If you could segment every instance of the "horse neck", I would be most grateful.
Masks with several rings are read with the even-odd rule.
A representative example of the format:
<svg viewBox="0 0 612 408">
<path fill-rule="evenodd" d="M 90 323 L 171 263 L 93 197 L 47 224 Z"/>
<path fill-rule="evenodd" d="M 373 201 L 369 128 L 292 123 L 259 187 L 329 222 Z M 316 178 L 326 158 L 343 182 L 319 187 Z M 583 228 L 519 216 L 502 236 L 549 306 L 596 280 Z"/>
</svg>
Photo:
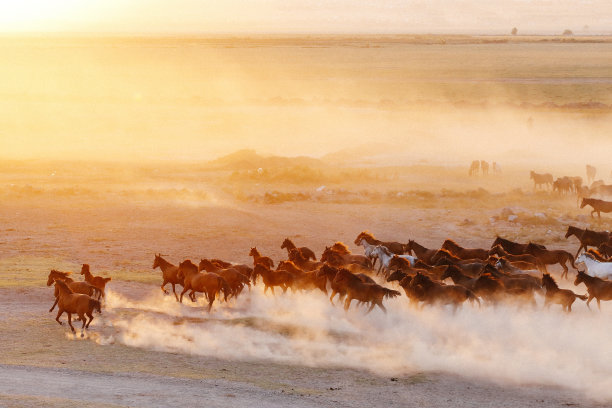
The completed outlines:
<svg viewBox="0 0 612 408">
<path fill-rule="evenodd" d="M 285 248 L 289 251 L 296 248 L 295 244 L 290 240 L 287 240 L 285 244 Z"/>
<path fill-rule="evenodd" d="M 418 252 L 422 253 L 428 250 L 428 249 L 414 241 L 412 241 L 412 248 L 416 255 L 417 251 Z M 418 255 L 417 256 L 418 258 Z"/>
<path fill-rule="evenodd" d="M 256 259 L 260 257 L 261 257 L 261 255 L 258 250 L 254 248 L 252 252 L 253 252 L 251 256 L 252 256 Z"/>
<path fill-rule="evenodd" d="M 60 295 L 69 295 L 74 293 L 66 286 L 56 283 L 56 287 L 58 288 Z"/>
<path fill-rule="evenodd" d="M 86 270 L 83 275 L 84 275 L 85 281 L 89 282 L 89 281 L 93 280 L 93 276 L 89 270 Z"/>
<path fill-rule="evenodd" d="M 159 264 L 161 270 L 164 271 L 168 269 L 168 268 L 175 267 L 175 266 L 164 259 L 160 257 Z"/>
<path fill-rule="evenodd" d="M 365 240 L 368 244 L 373 245 L 379 245 L 382 241 L 379 240 L 372 237 L 368 235 L 364 235 L 361 240 Z"/>
</svg>

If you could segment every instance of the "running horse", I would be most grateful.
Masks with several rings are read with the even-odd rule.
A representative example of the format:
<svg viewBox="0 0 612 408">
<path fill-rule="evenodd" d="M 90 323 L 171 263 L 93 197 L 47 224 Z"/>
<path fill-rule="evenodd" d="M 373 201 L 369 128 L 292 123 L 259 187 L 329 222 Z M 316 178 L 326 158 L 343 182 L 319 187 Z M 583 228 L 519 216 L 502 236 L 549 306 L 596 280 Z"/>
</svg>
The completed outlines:
<svg viewBox="0 0 612 408">
<path fill-rule="evenodd" d="M 174 265 L 162 258 L 161 254 L 155 254 L 154 262 L 152 268 L 153 269 L 159 267 L 162 272 L 162 277 L 163 281 L 161 286 L 161 290 L 166 294 L 170 293 L 164 288 L 169 282 L 172 286 L 172 289 L 174 294 L 177 301 L 179 301 L 179 299 L 174 286 L 178 284 L 182 285 L 184 280 L 179 278 L 177 275 L 178 271 L 178 267 Z"/>
<path fill-rule="evenodd" d="M 287 239 L 286 237 L 281 246 L 281 249 L 286 249 L 289 255 L 290 251 L 293 249 L 297 249 L 302 255 L 307 260 L 312 258 L 313 261 L 316 261 L 317 259 L 313 251 L 307 247 L 303 247 L 297 248 L 293 242 L 288 238 Z"/>
<path fill-rule="evenodd" d="M 451 239 L 446 239 L 441 248 L 449 251 L 453 255 L 459 258 L 464 259 L 476 259 L 487 260 L 489 256 L 488 250 L 479 248 L 464 248 L 459 245 Z"/>
<path fill-rule="evenodd" d="M 589 246 L 599 247 L 601 245 L 610 241 L 610 233 L 607 231 L 594 231 L 587 229 L 583 229 L 576 227 L 572 226 L 568 226 L 568 229 L 565 235 L 566 239 L 573 235 L 580 241 L 580 247 L 576 253 L 575 257 L 577 257 L 581 249 L 587 250 Z"/>
<path fill-rule="evenodd" d="M 504 250 L 513 255 L 517 255 L 528 254 L 528 246 L 530 245 L 539 247 L 541 249 L 546 249 L 546 247 L 540 244 L 536 244 L 532 243 L 524 244 L 517 243 L 497 236 L 493 243 L 492 242 L 491 248 L 493 248 L 497 245 L 500 245 Z"/>
<path fill-rule="evenodd" d="M 612 300 L 612 282 L 591 276 L 582 271 L 579 271 L 573 285 L 577 286 L 581 283 L 585 284 L 587 288 L 588 294 L 587 306 L 590 308 L 589 304 L 594 297 L 597 300 L 598 308 L 601 309 L 600 300 Z"/>
<path fill-rule="evenodd" d="M 208 272 L 202 273 L 198 271 L 198 266 L 194 264 L 189 260 L 185 260 L 179 264 L 177 277 L 184 279 L 183 286 L 183 290 L 180 295 L 179 300 L 182 304 L 183 295 L 190 290 L 189 297 L 195 302 L 195 292 L 204 292 L 208 300 L 208 312 L 210 312 L 214 301 L 218 293 L 223 292 L 226 300 L 230 290 L 225 280 L 217 274 Z"/>
<path fill-rule="evenodd" d="M 590 198 L 583 198 L 579 208 L 583 209 L 586 205 L 590 205 L 593 209 L 590 216 L 594 218 L 593 214 L 596 212 L 598 213 L 598 217 L 601 218 L 601 212 L 607 213 L 612 212 L 612 202 L 598 199 Z"/>
<path fill-rule="evenodd" d="M 93 276 L 90 271 L 90 268 L 88 264 L 83 264 L 80 274 L 84 275 L 85 281 L 98 288 L 101 292 L 102 297 L 105 297 L 105 287 L 108 282 L 111 281 L 111 277 L 106 278 L 99 276 Z"/>
<path fill-rule="evenodd" d="M 70 289 L 66 283 L 60 279 L 55 279 L 55 286 L 59 292 L 58 301 L 58 313 L 55 320 L 61 325 L 63 324 L 59 319 L 65 311 L 68 315 L 68 323 L 73 333 L 76 333 L 71 321 L 72 314 L 77 314 L 82 322 L 81 337 L 84 337 L 84 329 L 89 327 L 90 324 L 93 319 L 93 311 L 97 311 L 101 313 L 101 302 L 87 295 L 76 293 Z M 89 317 L 89 321 L 86 317 L 85 316 Z"/>
<path fill-rule="evenodd" d="M 438 250 L 434 249 L 430 249 L 423 246 L 419 244 L 414 240 L 410 240 L 406 246 L 407 252 L 413 252 L 418 259 L 426 264 L 431 265 L 432 261 L 431 262 L 432 257 L 436 254 Z"/>
<path fill-rule="evenodd" d="M 355 245 L 359 245 L 360 241 L 364 240 L 371 245 L 381 245 L 387 248 L 391 252 L 398 255 L 403 255 L 406 251 L 406 245 L 398 242 L 387 242 L 381 241 L 377 239 L 368 231 L 362 231 L 357 237 L 354 241 Z"/>
<path fill-rule="evenodd" d="M 439 282 L 435 282 L 427 276 L 419 272 L 411 279 L 410 285 L 416 289 L 419 287 L 422 289 L 422 296 L 421 300 L 426 304 L 443 304 L 441 305 L 452 304 L 454 311 L 464 302 L 469 299 L 472 303 L 477 302 L 480 306 L 480 301 L 476 295 L 470 290 L 462 286 L 454 285 L 445 285 Z"/>
<path fill-rule="evenodd" d="M 534 190 L 536 189 L 538 185 L 543 185 L 545 186 L 550 184 L 551 189 L 553 185 L 553 178 L 552 174 L 548 173 L 540 174 L 533 171 L 530 172 L 530 177 L 534 182 Z"/>
<path fill-rule="evenodd" d="M 274 264 L 273 260 L 269 257 L 265 256 L 262 256 L 259 252 L 256 247 L 252 247 L 250 250 L 249 255 L 253 257 L 253 263 L 255 267 L 258 263 L 260 263 L 268 267 L 269 268 L 273 268 Z"/>
<path fill-rule="evenodd" d="M 556 303 L 562 305 L 563 311 L 571 312 L 571 308 L 576 298 L 583 300 L 587 300 L 587 295 L 579 295 L 568 289 L 560 289 L 550 274 L 544 273 L 541 280 L 542 286 L 546 289 L 545 300 L 545 307 L 550 307 L 550 303 Z"/>
<path fill-rule="evenodd" d="M 349 271 L 345 269 L 339 269 L 334 280 L 337 283 L 343 285 L 346 292 L 346 298 L 344 304 L 344 308 L 347 312 L 353 299 L 365 303 L 370 303 L 370 307 L 366 314 L 372 311 L 375 306 L 377 306 L 386 313 L 386 309 L 382 302 L 384 298 L 392 298 L 402 295 L 397 291 L 383 287 L 375 283 L 365 283 L 360 279 Z"/>
<path fill-rule="evenodd" d="M 68 276 L 72 272 L 63 272 L 55 270 L 51 270 L 48 276 L 47 286 L 54 284 L 56 280 L 63 280 L 73 292 L 87 295 L 91 297 L 97 296 L 96 297 L 98 301 L 101 296 L 101 291 L 96 287 L 87 282 L 79 281 L 75 281 Z M 56 300 L 48 312 L 52 312 L 59 300 L 59 289 L 56 285 L 54 295 Z"/>
</svg>

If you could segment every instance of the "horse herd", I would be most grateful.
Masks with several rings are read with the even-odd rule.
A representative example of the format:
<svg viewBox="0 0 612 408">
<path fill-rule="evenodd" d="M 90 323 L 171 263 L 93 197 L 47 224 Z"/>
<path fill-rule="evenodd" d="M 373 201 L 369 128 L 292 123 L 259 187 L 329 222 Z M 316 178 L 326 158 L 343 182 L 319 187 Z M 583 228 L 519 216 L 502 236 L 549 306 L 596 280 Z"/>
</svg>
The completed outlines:
<svg viewBox="0 0 612 408">
<path fill-rule="evenodd" d="M 399 285 L 412 305 L 421 308 L 425 305 L 451 305 L 454 311 L 465 302 L 494 305 L 507 300 L 535 306 L 535 293 L 543 295 L 546 308 L 553 304 L 560 304 L 564 311 L 570 312 L 575 299 L 586 300 L 587 307 L 594 298 L 600 307 L 600 300 L 612 300 L 612 238 L 608 232 L 601 232 L 569 226 L 565 238 L 574 236 L 581 242 L 578 251 L 585 250 L 577 259 L 566 250 L 550 249 L 535 243 L 518 243 L 499 237 L 494 240 L 490 248 L 465 248 L 448 238 L 439 249 L 427 248 L 411 239 L 406 243 L 380 241 L 367 231 L 361 232 L 354 241 L 355 245 L 363 247 L 364 254 L 354 254 L 344 243 L 338 242 L 326 247 L 318 261 L 313 251 L 306 247 L 298 247 L 287 237 L 280 247 L 287 250 L 287 258 L 276 263 L 253 246 L 248 254 L 253 260 L 252 264 L 236 264 L 217 259 L 201 259 L 198 265 L 187 259 L 174 266 L 159 254 L 155 254 L 152 269 L 160 268 L 163 279 L 160 290 L 169 295 L 166 285 L 171 284 L 176 301 L 182 302 L 185 294 L 195 303 L 197 293 L 202 293 L 207 301 L 209 313 L 215 300 L 226 302 L 241 296 L 245 289 L 257 285 L 260 277 L 266 293 L 279 288 L 284 292 L 319 291 L 327 295 L 332 305 L 337 294 L 346 311 L 353 302 L 368 307 L 367 314 L 376 306 L 386 312 L 383 300 L 402 296 L 400 291 L 383 286 L 387 284 Z M 92 275 L 88 265 L 84 264 L 81 271 L 86 281 L 79 282 L 71 280 L 70 272 L 50 271 L 47 286 L 55 285 L 55 302 L 50 311 L 58 304 L 57 322 L 65 311 L 68 315 L 68 323 L 74 333 L 71 321 L 72 314 L 77 314 L 82 322 L 81 336 L 92 320 L 94 310 L 101 312 L 100 298 L 104 296 L 105 285 L 110 279 Z M 547 270 L 548 266 L 557 264 L 564 268 L 560 278 L 568 278 L 569 266 L 576 269 L 576 262 L 583 263 L 588 272 L 578 271 L 573 285 L 585 284 L 588 295 L 579 295 L 568 289 L 561 289 Z M 177 285 L 183 287 L 179 295 L 176 290 Z"/>
</svg>

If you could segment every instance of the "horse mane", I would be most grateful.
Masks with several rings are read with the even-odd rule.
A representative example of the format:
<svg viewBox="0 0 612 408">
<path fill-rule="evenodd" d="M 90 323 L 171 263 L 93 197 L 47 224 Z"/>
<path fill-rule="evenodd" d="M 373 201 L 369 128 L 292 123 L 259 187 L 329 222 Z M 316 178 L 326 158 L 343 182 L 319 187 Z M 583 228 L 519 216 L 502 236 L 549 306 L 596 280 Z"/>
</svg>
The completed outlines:
<svg viewBox="0 0 612 408">
<path fill-rule="evenodd" d="M 62 290 L 70 294 L 73 294 L 74 292 L 64 281 L 60 280 L 55 280 L 55 284 L 59 286 L 61 290 Z"/>
<path fill-rule="evenodd" d="M 392 259 L 392 260 L 396 260 L 401 266 L 405 266 L 410 267 L 411 265 L 410 261 L 407 259 L 394 255 Z"/>
<path fill-rule="evenodd" d="M 85 275 L 86 274 L 90 274 L 90 268 L 89 264 L 83 264 L 81 270 L 81 274 Z"/>
<path fill-rule="evenodd" d="M 555 281 L 553 277 L 549 274 L 548 273 L 544 273 L 542 277 L 542 280 L 543 286 L 545 281 L 547 282 L 554 287 L 554 288 L 559 289 L 558 285 Z"/>
<path fill-rule="evenodd" d="M 346 244 L 345 244 L 342 242 L 338 241 L 334 243 L 330 248 L 333 252 L 350 254 L 351 252 Z"/>
<path fill-rule="evenodd" d="M 456 248 L 463 248 L 453 240 L 451 239 L 446 239 L 443 244 L 443 246 L 447 244 L 448 244 L 455 247 Z"/>
<path fill-rule="evenodd" d="M 441 256 L 445 256 L 450 259 L 452 260 L 455 259 L 459 259 L 449 251 L 446 249 L 442 248 L 438 250 L 438 253 L 441 253 Z"/>
<path fill-rule="evenodd" d="M 69 271 L 67 272 L 60 271 L 53 269 L 50 271 L 50 275 L 56 275 L 60 276 L 64 278 L 73 273 Z"/>
<path fill-rule="evenodd" d="M 608 262 L 608 260 L 604 258 L 602 254 L 597 250 L 593 248 L 591 248 L 587 250 L 586 253 L 592 255 L 597 261 L 602 262 Z"/>
<path fill-rule="evenodd" d="M 307 260 L 302 254 L 300 250 L 296 248 L 294 248 L 289 251 L 289 258 L 293 258 L 297 259 L 301 262 L 306 262 Z M 335 251 L 329 251 L 333 253 Z M 290 259 L 290 261 L 293 261 L 293 259 Z"/>
</svg>

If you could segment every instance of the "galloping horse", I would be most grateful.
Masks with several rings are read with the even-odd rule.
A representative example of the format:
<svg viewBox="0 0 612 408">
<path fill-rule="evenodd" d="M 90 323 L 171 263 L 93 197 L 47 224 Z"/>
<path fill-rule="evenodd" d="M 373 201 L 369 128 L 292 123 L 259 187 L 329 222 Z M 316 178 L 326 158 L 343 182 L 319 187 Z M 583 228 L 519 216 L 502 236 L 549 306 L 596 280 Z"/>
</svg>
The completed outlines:
<svg viewBox="0 0 612 408">
<path fill-rule="evenodd" d="M 523 244 L 517 243 L 497 236 L 493 243 L 492 242 L 491 248 L 495 247 L 496 245 L 500 245 L 504 250 L 513 255 L 518 255 L 530 253 L 528 251 L 528 246 L 531 245 L 539 247 L 541 249 L 546 249 L 546 247 L 542 245 L 533 243 Z"/>
<path fill-rule="evenodd" d="M 203 270 L 215 273 L 223 278 L 228 285 L 234 298 L 236 298 L 246 284 L 251 289 L 251 284 L 249 278 L 241 273 L 237 270 L 231 267 L 227 268 L 221 268 L 215 265 L 209 260 L 202 258 L 198 266 L 199 273 Z"/>
<path fill-rule="evenodd" d="M 419 260 L 427 264 L 431 264 L 431 258 L 436 254 L 437 250 L 435 249 L 431 249 L 424 247 L 413 240 L 409 240 L 408 244 L 407 244 L 406 248 L 408 252 L 412 251 Z"/>
<path fill-rule="evenodd" d="M 591 253 L 582 253 L 576 260 L 577 263 L 584 263 L 587 269 L 588 274 L 599 278 L 612 279 L 612 262 L 601 261 L 596 259 Z"/>
<path fill-rule="evenodd" d="M 598 308 L 601 309 L 600 300 L 612 300 L 612 282 L 591 276 L 582 271 L 579 271 L 573 285 L 578 286 L 580 283 L 584 283 L 587 288 L 588 294 L 587 306 L 590 308 L 589 303 L 594 298 L 597 300 Z"/>
<path fill-rule="evenodd" d="M 397 242 L 384 242 L 377 239 L 368 231 L 362 231 L 355 240 L 355 245 L 359 245 L 359 241 L 364 240 L 372 245 L 381 245 L 389 249 L 392 253 L 400 255 L 404 254 L 406 251 L 406 247 L 404 244 Z"/>
<path fill-rule="evenodd" d="M 594 218 L 593 214 L 596 212 L 598 213 L 598 217 L 601 218 L 601 212 L 607 213 L 612 212 L 612 202 L 607 201 L 598 199 L 590 198 L 583 198 L 579 208 L 583 208 L 587 205 L 592 206 L 593 210 L 591 213 L 591 217 Z"/>
<path fill-rule="evenodd" d="M 322 262 L 316 261 L 311 261 L 304 258 L 300 251 L 296 249 L 292 249 L 289 253 L 289 260 L 299 267 L 301 269 L 305 271 L 310 271 L 316 269 L 322 265 Z"/>
<path fill-rule="evenodd" d="M 269 287 L 274 295 L 274 287 L 278 286 L 282 288 L 284 294 L 288 288 L 293 286 L 295 278 L 293 274 L 285 270 L 272 271 L 263 264 L 256 264 L 253 273 L 253 282 L 256 283 L 257 276 L 261 275 L 264 285 L 264 295 Z"/>
<path fill-rule="evenodd" d="M 162 258 L 161 254 L 155 254 L 155 257 L 152 269 L 159 267 L 161 269 L 162 273 L 163 282 L 161 286 L 161 290 L 166 294 L 170 293 L 164 288 L 169 282 L 172 286 L 172 289 L 174 294 L 177 301 L 179 301 L 179 299 L 175 289 L 175 285 L 178 284 L 182 285 L 184 280 L 179 278 L 177 275 L 178 271 L 178 267 L 170 263 Z"/>
<path fill-rule="evenodd" d="M 189 260 L 185 260 L 179 264 L 178 277 L 184 279 L 183 290 L 180 295 L 179 301 L 182 303 L 183 296 L 187 291 L 191 291 L 189 295 L 193 302 L 195 299 L 195 292 L 201 292 L 206 294 L 208 301 L 208 312 L 210 312 L 214 301 L 218 293 L 223 292 L 226 299 L 230 292 L 230 288 L 222 277 L 215 273 L 204 273 L 198 272 L 198 267 Z"/>
<path fill-rule="evenodd" d="M 448 239 L 444 241 L 441 249 L 445 249 L 451 252 L 455 256 L 462 259 L 477 259 L 486 260 L 489 256 L 487 249 L 475 248 L 464 248 L 459 245 L 452 240 Z"/>
<path fill-rule="evenodd" d="M 568 267 L 566 266 L 566 262 L 569 261 L 572 267 L 576 269 L 574 258 L 572 254 L 564 250 L 554 250 L 542 249 L 536 244 L 531 243 L 527 245 L 527 252 L 535 256 L 542 264 L 547 265 L 558 264 L 562 266 L 564 271 L 562 272 L 561 277 L 568 277 Z"/>
<path fill-rule="evenodd" d="M 546 273 L 546 266 L 540 263 L 540 262 L 534 255 L 528 254 L 514 255 L 510 253 L 505 251 L 501 245 L 496 245 L 489 250 L 489 255 L 496 255 L 502 258 L 504 258 L 511 262 L 515 262 L 519 261 L 532 263 L 537 265 L 540 270 Z"/>
<path fill-rule="evenodd" d="M 401 295 L 400 292 L 383 287 L 375 283 L 364 283 L 357 277 L 345 269 L 339 269 L 334 280 L 336 283 L 343 284 L 346 291 L 346 298 L 343 309 L 348 310 L 353 299 L 366 303 L 370 303 L 370 307 L 366 313 L 366 314 L 372 311 L 375 306 L 379 306 L 386 314 L 386 309 L 382 302 L 384 298 L 392 298 Z"/>
<path fill-rule="evenodd" d="M 535 190 L 538 185 L 542 185 L 547 186 L 549 183 L 552 189 L 553 183 L 553 178 L 552 174 L 548 173 L 540 174 L 533 171 L 530 172 L 530 177 L 534 182 L 534 188 Z"/>
<path fill-rule="evenodd" d="M 610 233 L 607 231 L 594 231 L 587 229 L 583 229 L 572 226 L 568 226 L 568 229 L 565 235 L 566 239 L 573 235 L 580 241 L 580 247 L 576 253 L 575 257 L 577 257 L 581 249 L 587 250 L 589 246 L 593 246 L 598 247 L 602 244 L 610 242 Z"/>
<path fill-rule="evenodd" d="M 259 252 L 256 247 L 252 247 L 248 255 L 253 257 L 253 263 L 255 267 L 258 263 L 261 263 L 269 268 L 273 268 L 274 264 L 273 260 L 269 257 L 265 256 L 262 256 Z"/>
<path fill-rule="evenodd" d="M 321 257 L 321 261 L 324 262 L 330 261 L 334 262 L 339 256 L 344 264 L 348 264 L 352 263 L 360 265 L 371 270 L 372 266 L 371 261 L 366 257 L 362 255 L 344 254 L 335 251 L 327 246 Z"/>
<path fill-rule="evenodd" d="M 571 312 L 571 307 L 577 297 L 582 300 L 587 300 L 587 295 L 579 295 L 568 289 L 560 289 L 552 277 L 548 273 L 544 273 L 541 280 L 542 286 L 546 289 L 545 302 L 545 307 L 550 307 L 551 303 L 561 304 L 564 311 Z"/>
<path fill-rule="evenodd" d="M 99 301 L 101 295 L 101 291 L 96 287 L 87 282 L 77 281 L 72 280 L 68 275 L 72 272 L 63 272 L 55 270 L 51 270 L 48 276 L 47 286 L 51 286 L 56 280 L 60 280 L 64 281 L 67 285 L 74 293 L 78 293 L 87 295 L 91 297 L 96 296 Z M 49 312 L 52 312 L 59 300 L 59 290 L 56 285 L 54 294 L 55 298 L 55 302 L 50 309 Z"/>
<path fill-rule="evenodd" d="M 55 320 L 61 325 L 63 324 L 59 319 L 61 315 L 65 312 L 68 314 L 68 323 L 73 333 L 75 333 L 75 330 L 71 322 L 71 318 L 73 313 L 77 314 L 82 322 L 81 337 L 84 337 L 84 329 L 89 327 L 90 324 L 93 319 L 93 311 L 96 310 L 101 313 L 101 302 L 84 294 L 78 294 L 72 291 L 65 282 L 60 279 L 55 279 L 55 286 L 59 292 L 58 301 L 58 313 Z M 85 315 L 89 316 L 89 320 L 85 319 Z"/>
<path fill-rule="evenodd" d="M 88 264 L 83 264 L 80 274 L 84 275 L 85 281 L 96 287 L 101 291 L 102 297 L 105 297 L 105 292 L 104 292 L 106 284 L 112 279 L 110 277 L 106 278 L 99 276 L 93 276 L 90 271 L 90 268 Z"/>
<path fill-rule="evenodd" d="M 476 295 L 470 290 L 462 286 L 454 285 L 445 285 L 439 282 L 435 282 L 425 275 L 419 272 L 411 279 L 410 285 L 414 287 L 421 287 L 423 291 L 422 301 L 426 304 L 451 304 L 455 310 L 464 302 L 469 299 L 472 303 L 477 302 L 480 306 L 480 302 Z"/>
<path fill-rule="evenodd" d="M 307 247 L 303 247 L 297 248 L 294 244 L 289 238 L 285 238 L 281 246 L 281 250 L 286 248 L 288 253 L 289 254 L 292 249 L 297 249 L 302 255 L 305 259 L 311 259 L 311 257 L 313 261 L 316 261 L 317 259 L 313 251 Z"/>
</svg>

